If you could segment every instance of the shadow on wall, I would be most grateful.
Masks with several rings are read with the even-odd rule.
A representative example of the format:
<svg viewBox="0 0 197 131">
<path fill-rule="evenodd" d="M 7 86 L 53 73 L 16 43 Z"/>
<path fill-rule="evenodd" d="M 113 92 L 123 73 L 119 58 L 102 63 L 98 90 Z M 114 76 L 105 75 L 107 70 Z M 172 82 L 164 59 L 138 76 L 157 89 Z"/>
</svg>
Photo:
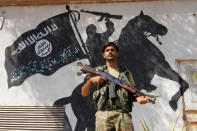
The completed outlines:
<svg viewBox="0 0 197 131">
<path fill-rule="evenodd" d="M 117 43 L 120 49 L 120 55 L 119 62 L 128 68 L 132 72 L 136 85 L 139 90 L 143 89 L 150 92 L 156 89 L 157 87 L 151 84 L 151 80 L 152 80 L 155 74 L 162 77 L 178 82 L 181 86 L 181 90 L 175 94 L 169 104 L 173 110 L 177 110 L 177 102 L 182 94 L 185 92 L 189 85 L 173 70 L 165 59 L 163 54 L 152 42 L 147 39 L 147 37 L 151 36 L 155 37 L 159 44 L 162 45 L 158 38 L 158 35 L 162 36 L 167 33 L 167 28 L 164 26 L 158 23 L 149 16 L 142 13 L 129 21 L 126 26 L 122 29 L 121 34 Z M 80 83 L 75 89 L 70 97 L 62 98 L 54 102 L 54 106 L 62 106 L 71 103 L 73 111 L 77 118 L 77 124 L 74 131 L 85 131 L 86 127 L 88 131 L 95 131 L 95 110 L 92 101 L 92 94 L 85 98 L 81 97 L 81 89 L 84 83 Z M 101 49 L 115 30 L 113 22 L 108 19 L 106 23 L 107 31 L 103 33 L 96 33 L 96 27 L 93 25 L 89 25 L 86 30 L 88 37 L 86 41 L 86 45 L 90 53 L 90 60 L 91 66 L 96 66 L 104 64 L 104 61 L 101 53 Z"/>
</svg>

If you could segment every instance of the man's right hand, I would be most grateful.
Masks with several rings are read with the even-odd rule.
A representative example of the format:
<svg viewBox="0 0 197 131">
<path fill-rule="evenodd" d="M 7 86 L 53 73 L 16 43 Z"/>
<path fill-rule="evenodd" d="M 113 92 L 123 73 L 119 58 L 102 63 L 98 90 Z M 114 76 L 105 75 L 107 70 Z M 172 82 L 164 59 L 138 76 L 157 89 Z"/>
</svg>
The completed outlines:
<svg viewBox="0 0 197 131">
<path fill-rule="evenodd" d="M 91 77 L 89 80 L 91 81 L 91 83 L 98 85 L 102 84 L 103 82 L 107 80 L 107 79 L 101 76 L 93 76 L 95 77 Z"/>
<path fill-rule="evenodd" d="M 82 88 L 82 96 L 84 97 L 89 95 L 93 86 L 95 85 L 99 85 L 103 83 L 103 82 L 107 80 L 106 78 L 99 76 L 92 76 L 94 77 L 90 77 L 87 81 Z"/>
</svg>

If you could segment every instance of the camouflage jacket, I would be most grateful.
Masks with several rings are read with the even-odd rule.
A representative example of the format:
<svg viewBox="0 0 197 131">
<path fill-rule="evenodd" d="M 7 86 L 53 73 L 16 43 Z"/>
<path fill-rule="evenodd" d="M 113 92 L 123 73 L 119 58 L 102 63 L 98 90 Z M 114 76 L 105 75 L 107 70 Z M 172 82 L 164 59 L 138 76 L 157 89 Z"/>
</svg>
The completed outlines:
<svg viewBox="0 0 197 131">
<path fill-rule="evenodd" d="M 113 99 L 113 100 L 109 98 L 109 92 L 108 88 L 109 88 L 110 81 L 107 81 L 102 84 L 98 86 L 97 87 L 93 94 L 93 101 L 97 110 L 99 111 L 99 110 L 103 111 L 110 110 L 118 110 L 122 112 L 131 112 L 132 110 L 133 101 L 134 97 L 131 93 L 126 90 L 122 88 L 117 85 L 116 89 L 116 93 L 117 97 Z M 135 86 L 134 80 L 133 80 L 131 72 L 127 69 L 122 67 L 119 68 L 119 73 L 120 73 L 118 78 L 121 80 L 122 80 L 126 81 L 130 83 L 134 86 Z M 106 65 L 102 65 L 104 66 L 100 66 L 96 67 L 96 70 L 99 71 L 103 71 L 109 73 L 109 72 Z"/>
</svg>

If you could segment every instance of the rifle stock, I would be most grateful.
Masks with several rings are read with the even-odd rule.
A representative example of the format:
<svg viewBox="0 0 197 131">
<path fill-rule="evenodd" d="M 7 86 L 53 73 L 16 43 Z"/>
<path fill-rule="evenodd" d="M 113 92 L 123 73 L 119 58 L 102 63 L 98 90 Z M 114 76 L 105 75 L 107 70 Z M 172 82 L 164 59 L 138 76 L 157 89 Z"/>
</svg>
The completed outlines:
<svg viewBox="0 0 197 131">
<path fill-rule="evenodd" d="M 80 70 L 84 73 L 91 73 L 97 75 L 99 75 L 99 72 L 98 72 L 93 68 L 87 65 L 84 65 Z"/>
</svg>

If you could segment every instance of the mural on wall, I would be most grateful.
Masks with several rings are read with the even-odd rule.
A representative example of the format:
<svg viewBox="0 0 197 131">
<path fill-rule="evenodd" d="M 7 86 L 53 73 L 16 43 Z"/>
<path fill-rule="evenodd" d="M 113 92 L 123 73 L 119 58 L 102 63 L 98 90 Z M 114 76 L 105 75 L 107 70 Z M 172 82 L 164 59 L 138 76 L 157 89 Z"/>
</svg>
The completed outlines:
<svg viewBox="0 0 197 131">
<path fill-rule="evenodd" d="M 36 73 L 40 73 L 43 75 L 51 75 L 61 67 L 79 59 L 84 58 L 85 56 L 76 38 L 70 22 L 69 13 L 67 12 L 62 14 L 55 16 L 46 20 L 41 23 L 34 29 L 24 33 L 10 46 L 6 48 L 5 53 L 6 60 L 5 61 L 5 68 L 7 72 L 8 78 L 8 87 L 17 86 L 24 82 L 26 78 Z"/>
<path fill-rule="evenodd" d="M 121 63 L 125 63 L 128 68 L 132 73 L 138 89 L 141 90 L 143 89 L 149 92 L 150 92 L 158 88 L 151 84 L 151 80 L 152 80 L 155 74 L 156 74 L 161 77 L 169 79 L 177 82 L 180 83 L 181 87 L 181 92 L 177 92 L 172 98 L 172 99 L 169 104 L 173 110 L 177 110 L 177 103 L 181 95 L 187 88 L 188 90 L 188 85 L 179 75 L 179 74 L 172 69 L 169 64 L 165 59 L 165 57 L 163 54 L 147 37 L 152 36 L 152 37 L 156 37 L 156 39 L 161 46 L 163 44 L 158 40 L 158 35 L 162 36 L 166 34 L 168 29 L 164 26 L 158 23 L 149 16 L 145 15 L 141 11 L 140 15 L 129 21 L 125 27 L 123 29 L 119 38 L 118 43 L 120 50 L 123 50 L 123 53 L 120 53 L 120 61 Z M 126 56 L 128 57 L 123 57 Z"/>
<path fill-rule="evenodd" d="M 8 76 L 8 87 L 19 85 L 24 82 L 26 78 L 36 73 L 40 73 L 44 75 L 51 75 L 60 68 L 72 62 L 85 57 L 89 59 L 90 63 L 93 67 L 104 64 L 104 58 L 103 60 L 101 49 L 105 43 L 109 41 L 109 38 L 115 31 L 113 19 L 121 20 L 123 16 L 100 12 L 80 10 L 83 13 L 91 13 L 89 14 L 100 16 L 99 22 L 105 19 L 106 31 L 102 33 L 97 33 L 97 27 L 93 24 L 88 25 L 86 29 L 87 38 L 85 44 L 81 47 L 76 38 L 71 25 L 69 15 L 73 17 L 73 12 L 68 9 L 68 12 L 55 16 L 43 22 L 36 27 L 36 29 L 29 31 L 23 34 L 10 46 L 6 48 L 5 55 L 6 55 L 5 66 Z M 158 88 L 150 83 L 156 73 L 160 77 L 169 79 L 178 82 L 181 86 L 181 90 L 174 95 L 169 103 L 173 110 L 177 110 L 177 102 L 186 90 L 188 88 L 188 84 L 180 77 L 178 73 L 173 70 L 165 59 L 163 54 L 155 44 L 161 45 L 165 43 L 160 42 L 159 37 L 167 34 L 167 28 L 154 20 L 149 16 L 142 12 L 134 18 L 130 19 L 126 25 L 122 30 L 118 40 L 116 42 L 120 49 L 120 55 L 119 62 L 128 68 L 132 72 L 136 85 L 139 90 L 143 89 L 150 92 Z M 95 131 L 95 109 L 92 100 L 92 94 L 84 98 L 81 95 L 81 89 L 85 81 L 79 84 L 73 91 L 71 96 L 58 99 L 54 102 L 53 106 L 63 106 L 71 103 L 72 109 L 77 119 L 77 123 L 74 131 L 85 131 L 86 128 L 89 131 Z M 68 131 L 72 130 L 69 120 L 65 114 L 65 121 L 64 130 Z M 147 38 L 151 36 L 155 37 L 158 43 L 153 43 Z M 77 20 L 75 16 L 73 20 Z M 82 52 L 87 49 L 89 51 Z M 78 33 L 77 27 L 76 29 Z"/>
<path fill-rule="evenodd" d="M 81 10 L 81 12 L 89 13 L 101 17 L 98 20 L 98 22 L 102 22 L 100 21 L 105 20 L 106 23 L 105 24 L 107 30 L 105 32 L 101 33 L 97 33 L 97 27 L 93 24 L 88 25 L 86 29 L 87 38 L 86 42 L 86 46 L 90 54 L 90 65 L 94 67 L 97 66 L 104 64 L 105 62 L 102 56 L 102 52 L 101 51 L 104 44 L 107 43 L 109 38 L 113 33 L 115 31 L 114 24 L 110 19 L 116 19 L 121 20 L 122 18 L 122 16 L 120 15 L 114 15 L 107 13 L 91 11 L 87 11 Z"/>
<path fill-rule="evenodd" d="M 162 45 L 162 44 L 159 40 L 158 35 L 162 36 L 167 33 L 167 28 L 164 26 L 158 23 L 149 16 L 141 12 L 138 16 L 128 21 L 127 25 L 122 29 L 121 34 L 117 42 L 121 52 L 119 60 L 120 64 L 124 63 L 127 68 L 132 72 L 134 79 L 136 83 L 136 87 L 140 90 L 144 89 L 149 92 L 154 91 L 157 87 L 151 84 L 151 81 L 156 73 L 159 77 L 163 77 L 180 83 L 182 90 L 179 91 L 174 95 L 169 103 L 172 109 L 175 110 L 177 109 L 177 103 L 181 96 L 185 91 L 188 87 L 188 84 L 180 77 L 178 73 L 173 70 L 165 59 L 163 53 L 147 38 L 150 36 L 155 37 L 159 44 Z M 62 106 L 71 103 L 72 108 L 74 113 L 77 118 L 77 123 L 74 131 L 83 131 L 87 128 L 88 131 L 95 131 L 95 112 L 94 106 L 92 102 L 92 94 L 85 98 L 81 97 L 81 89 L 84 83 L 80 83 L 75 89 L 70 97 L 66 97 L 55 101 L 54 105 L 58 106 Z M 87 36 L 86 45 L 89 51 L 92 55 L 90 61 L 91 66 L 96 66 L 104 64 L 101 49 L 115 30 L 113 22 L 111 20 L 107 19 L 106 25 L 107 31 L 103 33 L 96 33 L 96 29 L 95 25 L 91 24 L 87 26 L 86 30 Z M 103 37 L 104 33 L 107 33 L 106 37 Z M 92 12 L 91 10 L 87 13 Z M 99 13 L 102 14 L 102 12 Z"/>
</svg>

